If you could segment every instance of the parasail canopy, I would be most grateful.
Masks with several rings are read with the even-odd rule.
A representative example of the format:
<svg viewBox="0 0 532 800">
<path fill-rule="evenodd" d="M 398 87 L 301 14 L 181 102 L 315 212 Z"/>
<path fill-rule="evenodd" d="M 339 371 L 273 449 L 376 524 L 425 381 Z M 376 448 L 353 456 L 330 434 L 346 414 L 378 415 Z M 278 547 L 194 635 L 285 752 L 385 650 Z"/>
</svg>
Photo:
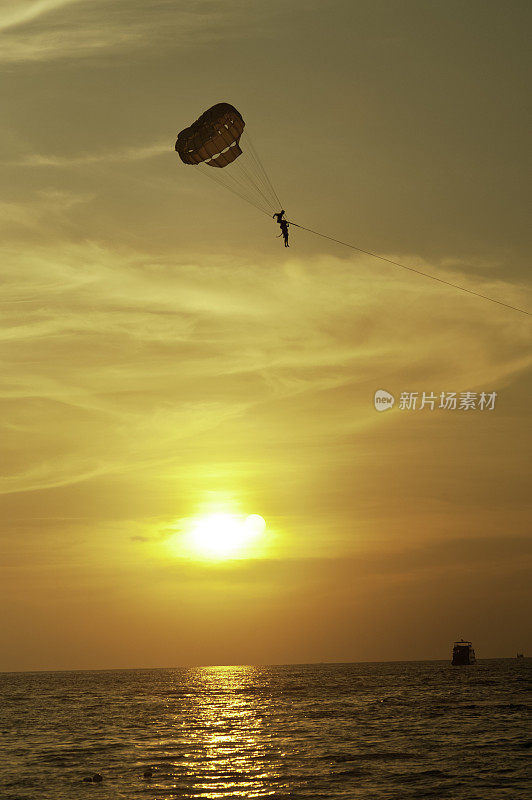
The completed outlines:
<svg viewBox="0 0 532 800">
<path fill-rule="evenodd" d="M 180 131 L 175 145 L 175 149 L 183 163 L 199 167 L 201 172 L 222 185 L 261 211 L 269 215 L 282 208 L 279 198 L 257 152 L 252 143 L 248 133 L 244 131 L 246 124 L 240 112 L 232 104 L 221 102 L 209 108 L 190 126 Z M 216 171 L 204 168 L 217 167 Z"/>
<path fill-rule="evenodd" d="M 231 105 L 227 103 L 218 103 L 207 110 L 189 127 L 181 131 L 178 135 L 175 148 L 183 162 L 187 164 L 197 164 L 205 162 L 210 166 L 221 168 L 231 163 L 243 153 L 239 145 L 240 138 L 244 130 L 245 123 L 240 113 Z"/>
</svg>

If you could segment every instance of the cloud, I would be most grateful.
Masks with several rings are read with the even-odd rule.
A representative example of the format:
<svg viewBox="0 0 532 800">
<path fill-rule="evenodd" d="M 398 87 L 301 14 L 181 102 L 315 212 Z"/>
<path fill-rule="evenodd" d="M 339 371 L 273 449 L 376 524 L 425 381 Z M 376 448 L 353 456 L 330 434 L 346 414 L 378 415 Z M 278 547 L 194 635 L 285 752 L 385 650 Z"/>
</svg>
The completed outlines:
<svg viewBox="0 0 532 800">
<path fill-rule="evenodd" d="M 65 156 L 49 155 L 36 153 L 7 163 L 17 166 L 40 167 L 56 167 L 63 168 L 76 167 L 93 164 L 111 162 L 133 162 L 142 161 L 167 154 L 170 149 L 168 141 L 161 141 L 149 145 L 137 147 L 126 147 L 122 149 L 92 153 L 81 153 L 75 156 Z"/>
<path fill-rule="evenodd" d="M 81 2 L 84 0 L 15 0 L 11 2 L 8 1 L 4 3 L 0 9 L 0 31 L 4 31 L 17 26 L 23 25 L 49 13 L 54 11 L 58 11 L 66 6 Z"/>
<path fill-rule="evenodd" d="M 219 428 L 241 445 L 248 429 L 268 431 L 273 447 L 311 438 L 326 450 L 340 438 L 384 424 L 369 404 L 376 385 L 395 374 L 407 390 L 422 383 L 454 389 L 494 389 L 513 381 L 530 364 L 525 328 L 503 309 L 487 316 L 484 304 L 470 297 L 442 309 L 439 291 L 426 287 L 423 306 L 419 306 L 420 287 L 407 277 L 392 280 L 363 258 L 318 257 L 304 261 L 292 258 L 277 266 L 220 256 L 205 258 L 201 263 L 86 242 L 56 244 L 52 246 L 4 247 L 0 255 L 5 266 L 4 299 L 0 311 L 6 355 L 2 391 L 5 458 L 12 474 L 3 485 L 3 492 L 23 491 L 75 482 L 101 474 L 156 470 L 182 461 L 182 443 L 215 442 Z M 510 285 L 485 283 L 488 292 L 496 290 L 511 298 L 516 290 Z M 52 196 L 60 211 L 76 198 Z M 393 313 L 399 295 L 402 299 L 401 310 Z M 335 413 L 325 412 L 332 401 Z"/>
<path fill-rule="evenodd" d="M 190 0 L 186 3 L 177 3 L 173 0 L 147 0 L 125 3 L 120 0 L 42 0 L 38 2 L 12 3 L 0 15 L 0 30 L 5 30 L 0 60 L 6 63 L 18 63 L 64 59 L 78 59 L 129 47 L 147 49 L 165 46 L 187 46 L 193 42 L 195 46 L 230 35 L 231 26 L 237 25 L 243 11 L 250 7 L 244 3 L 232 3 L 230 7 L 212 0 Z M 257 15 L 261 9 L 253 9 Z"/>
<path fill-rule="evenodd" d="M 292 580 L 303 581 L 317 587 L 322 585 L 331 586 L 338 582 L 347 586 L 351 583 L 355 574 L 359 580 L 377 577 L 387 578 L 392 577 L 416 580 L 420 573 L 441 574 L 453 572 L 459 575 L 467 572 L 473 568 L 480 569 L 505 565 L 526 566 L 532 556 L 530 538 L 508 534 L 495 536 L 473 536 L 468 539 L 456 538 L 426 542 L 425 547 L 413 546 L 409 543 L 384 550 L 371 548 L 355 555 L 325 558 L 321 557 L 238 559 L 211 563 L 199 561 L 181 560 L 160 565 L 160 575 L 185 581 L 198 582 L 218 580 L 222 582 L 269 583 L 273 581 L 289 586 Z M 146 541 L 139 537 L 132 537 L 140 546 Z"/>
<path fill-rule="evenodd" d="M 50 188 L 35 190 L 31 196 L 24 200 L 0 201 L 0 229 L 6 241 L 21 236 L 27 241 L 29 236 L 34 235 L 38 238 L 52 236 L 54 237 L 61 233 L 65 234 L 72 226 L 70 214 L 74 208 L 90 203 L 95 196 L 91 194 Z M 6 245 L 3 253 L 10 261 L 15 260 L 20 266 L 24 264 L 28 255 L 28 248 L 12 247 Z M 54 272 L 53 261 L 47 254 L 45 272 L 50 275 L 50 267 Z M 6 275 L 6 287 L 8 294 L 4 297 L 4 301 L 10 299 L 9 280 Z M 40 259 L 39 250 L 35 255 L 29 257 L 36 265 Z M 11 271 L 8 266 L 7 273 Z"/>
</svg>

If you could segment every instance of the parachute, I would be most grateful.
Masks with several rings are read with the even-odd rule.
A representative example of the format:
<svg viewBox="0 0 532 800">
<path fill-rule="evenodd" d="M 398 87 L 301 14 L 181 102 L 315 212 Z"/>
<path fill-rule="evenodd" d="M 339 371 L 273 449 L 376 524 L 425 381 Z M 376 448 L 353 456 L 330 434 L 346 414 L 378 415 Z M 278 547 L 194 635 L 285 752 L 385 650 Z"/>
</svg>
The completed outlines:
<svg viewBox="0 0 532 800">
<path fill-rule="evenodd" d="M 245 122 L 237 109 L 227 103 L 218 103 L 201 115 L 192 126 L 181 131 L 178 136 L 175 148 L 183 162 L 187 164 L 197 164 L 205 162 L 214 167 L 222 168 L 235 160 L 242 152 L 239 146 L 239 141 L 244 130 Z"/>
<path fill-rule="evenodd" d="M 273 211 L 278 211 L 282 206 L 278 196 L 257 152 L 245 130 L 246 123 L 238 110 L 227 102 L 220 102 L 208 109 L 190 126 L 184 129 L 178 134 L 175 149 L 183 163 L 196 166 L 202 173 L 231 191 L 261 211 L 271 216 Z"/>
</svg>

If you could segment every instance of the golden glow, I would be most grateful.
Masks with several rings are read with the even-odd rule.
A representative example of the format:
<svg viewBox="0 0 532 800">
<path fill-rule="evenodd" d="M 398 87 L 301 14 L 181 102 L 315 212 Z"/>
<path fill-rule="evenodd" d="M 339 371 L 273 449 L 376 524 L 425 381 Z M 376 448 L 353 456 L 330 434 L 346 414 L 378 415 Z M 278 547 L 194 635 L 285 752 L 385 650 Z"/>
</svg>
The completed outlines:
<svg viewBox="0 0 532 800">
<path fill-rule="evenodd" d="M 265 520 L 259 515 L 253 514 L 243 519 L 235 515 L 227 513 L 213 513 L 193 520 L 187 539 L 189 548 L 195 553 L 205 558 L 218 559 L 225 559 L 241 556 L 249 549 L 250 545 L 264 533 L 266 526 Z"/>
<path fill-rule="evenodd" d="M 290 249 L 284 249 L 277 222 L 183 163 L 173 149 L 176 134 L 219 100 L 236 104 L 290 215 L 313 229 L 515 306 L 532 305 L 528 287 L 530 254 L 520 174 L 529 143 L 522 121 L 528 41 L 510 20 L 483 6 L 482 35 L 440 4 L 401 3 L 401 13 L 382 14 L 371 0 L 340 4 L 333 15 L 325 3 L 294 2 L 284 16 L 275 68 L 266 30 L 277 24 L 277 4 L 254 3 L 232 3 L 91 3 L 57 0 L 0 1 L 1 57 L 9 84 L 3 103 L 10 125 L 0 126 L 0 254 L 2 289 L 0 333 L 9 357 L 2 362 L 2 473 L 0 477 L 2 593 L 0 671 L 197 664 L 448 658 L 448 638 L 471 636 L 483 655 L 532 651 L 522 579 L 530 522 L 526 476 L 529 470 L 530 335 L 524 316 L 295 227 L 290 228 Z M 424 393 L 499 391 L 493 411 L 420 408 Z M 193 63 L 194 80 L 174 103 L 168 77 Z M 378 415 L 372 399 L 379 388 L 396 396 L 394 410 Z M 335 147 L 323 148 L 324 118 L 335 121 Z M 239 53 L 247 68 L 227 74 L 228 51 Z M 436 37 L 429 51 L 418 43 L 419 21 Z M 418 392 L 416 410 L 399 409 L 401 392 Z M 251 88 L 271 85 L 273 68 L 292 76 L 265 93 Z M 449 54 L 447 43 L 456 24 L 460 52 Z M 425 632 L 412 645 L 413 623 Z M 361 67 L 355 88 L 349 64 Z M 37 107 L 40 128 L 27 122 Z M 240 798 L 265 794 L 240 788 Z"/>
</svg>

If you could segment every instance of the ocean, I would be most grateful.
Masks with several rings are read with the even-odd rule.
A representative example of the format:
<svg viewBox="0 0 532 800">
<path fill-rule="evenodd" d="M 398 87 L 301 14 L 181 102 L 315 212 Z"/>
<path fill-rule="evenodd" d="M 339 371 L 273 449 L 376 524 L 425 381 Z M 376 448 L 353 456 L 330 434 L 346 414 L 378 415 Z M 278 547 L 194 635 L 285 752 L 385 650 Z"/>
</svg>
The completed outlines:
<svg viewBox="0 0 532 800">
<path fill-rule="evenodd" d="M 530 798 L 524 776 L 532 742 L 527 705 L 532 674 L 532 659 L 481 660 L 470 667 L 451 667 L 450 662 L 367 663 L 19 673 L 1 673 L 0 747 L 1 755 L 0 796 L 3 800 L 105 800 L 113 798 L 164 800 L 183 798 L 268 798 L 308 800 L 342 798 L 361 800 L 424 798 L 478 800 Z M 82 782 L 95 773 L 101 773 L 102 783 Z"/>
</svg>

